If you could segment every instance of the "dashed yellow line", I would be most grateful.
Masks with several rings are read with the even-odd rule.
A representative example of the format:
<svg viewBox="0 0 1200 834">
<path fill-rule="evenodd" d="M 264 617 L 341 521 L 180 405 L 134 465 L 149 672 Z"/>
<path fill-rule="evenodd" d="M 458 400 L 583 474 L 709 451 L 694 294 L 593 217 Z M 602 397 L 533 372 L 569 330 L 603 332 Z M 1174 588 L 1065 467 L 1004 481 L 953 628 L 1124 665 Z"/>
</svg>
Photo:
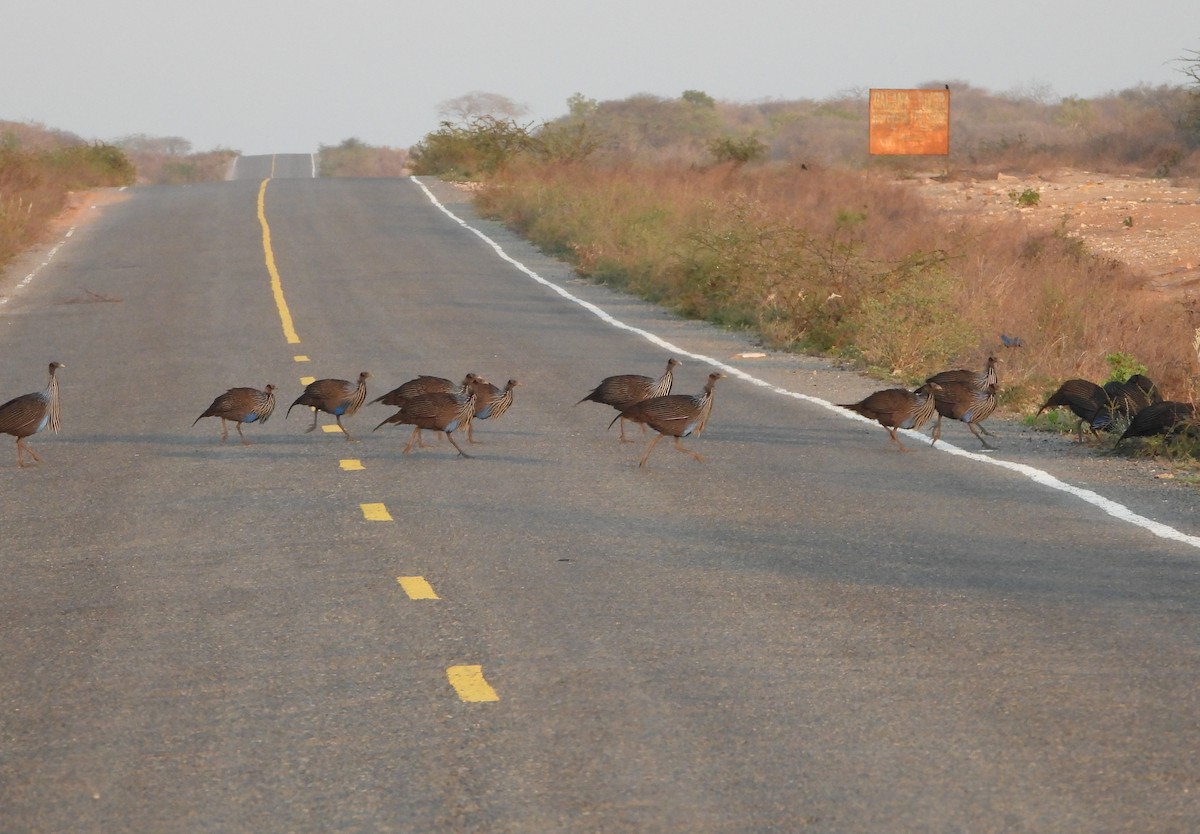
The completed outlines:
<svg viewBox="0 0 1200 834">
<path fill-rule="evenodd" d="M 309 385 L 313 382 L 315 382 L 316 378 L 311 376 L 305 376 L 300 378 L 300 383 L 305 386 Z"/>
<path fill-rule="evenodd" d="M 398 576 L 397 581 L 410 599 L 415 600 L 435 600 L 440 598 L 426 579 L 420 576 Z"/>
<path fill-rule="evenodd" d="M 393 521 L 392 517 L 383 503 L 364 503 L 360 505 L 365 520 L 372 521 Z"/>
<path fill-rule="evenodd" d="M 354 459 L 342 459 L 339 464 L 341 469 L 345 471 L 361 471 L 365 469 L 360 460 Z"/>
<path fill-rule="evenodd" d="M 448 680 L 457 693 L 460 699 L 465 702 L 494 702 L 500 700 L 499 696 L 483 677 L 482 667 L 477 665 L 462 665 L 449 667 L 447 671 Z"/>
<path fill-rule="evenodd" d="M 300 363 L 303 362 L 309 362 L 310 358 L 306 355 L 294 355 L 293 358 L 294 362 Z"/>
<path fill-rule="evenodd" d="M 342 433 L 343 431 L 338 425 L 334 424 L 327 424 L 322 426 L 322 430 L 326 433 Z"/>
<path fill-rule="evenodd" d="M 290 344 L 300 344 L 300 339 L 294 328 L 293 320 L 284 297 L 281 279 L 276 264 L 271 244 L 270 231 L 265 212 L 265 195 L 270 178 L 262 180 L 257 201 L 258 217 L 262 230 L 264 256 L 272 291 L 277 307 L 286 341 Z M 275 165 L 272 160 L 272 172 Z"/>
</svg>

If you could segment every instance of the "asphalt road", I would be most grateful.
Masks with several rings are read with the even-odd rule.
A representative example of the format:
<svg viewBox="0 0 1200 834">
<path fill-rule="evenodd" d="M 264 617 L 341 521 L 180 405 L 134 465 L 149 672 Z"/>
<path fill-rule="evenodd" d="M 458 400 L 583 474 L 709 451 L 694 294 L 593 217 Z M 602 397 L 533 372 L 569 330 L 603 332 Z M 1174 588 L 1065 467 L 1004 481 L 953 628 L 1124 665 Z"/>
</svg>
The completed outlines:
<svg viewBox="0 0 1200 834">
<path fill-rule="evenodd" d="M 702 465 L 660 442 L 645 470 L 636 465 L 644 443 L 619 444 L 609 408 L 575 401 L 611 372 L 658 373 L 673 351 L 613 324 L 534 280 L 437 208 L 412 180 L 313 180 L 309 155 L 240 159 L 230 183 L 136 189 L 72 236 L 22 287 L 23 272 L 0 279 L 0 400 L 44 386 L 46 363 L 62 360 L 63 433 L 31 438 L 45 464 L 18 471 L 11 445 L 0 447 L 0 543 L 0 830 L 7 832 L 1180 832 L 1200 830 L 1200 552 L 1192 542 L 1167 540 L 1027 477 L 908 441 L 913 453 L 897 454 L 882 431 L 736 376 L 720 381 L 708 430 L 687 443 L 708 458 Z M 469 461 L 444 442 L 402 456 L 407 428 L 370 429 L 393 410 L 375 404 L 345 421 L 359 441 L 306 428 L 311 412 L 284 414 L 307 377 L 353 378 L 366 369 L 372 398 L 418 373 L 521 380 L 511 412 L 478 426 Z M 568 271 L 456 204 L 450 208 L 548 281 L 681 349 L 676 392 L 698 392 L 710 369 L 700 355 L 733 363 L 738 339 L 572 279 Z M 216 419 L 191 423 L 226 387 L 278 385 L 276 415 L 244 430 L 255 445 L 220 444 Z M 785 388 L 804 359 L 772 356 L 749 370 Z M 1195 537 L 1195 517 L 1178 513 L 1161 520 Z M 288 342 L 279 301 L 291 316 L 296 341 Z"/>
</svg>

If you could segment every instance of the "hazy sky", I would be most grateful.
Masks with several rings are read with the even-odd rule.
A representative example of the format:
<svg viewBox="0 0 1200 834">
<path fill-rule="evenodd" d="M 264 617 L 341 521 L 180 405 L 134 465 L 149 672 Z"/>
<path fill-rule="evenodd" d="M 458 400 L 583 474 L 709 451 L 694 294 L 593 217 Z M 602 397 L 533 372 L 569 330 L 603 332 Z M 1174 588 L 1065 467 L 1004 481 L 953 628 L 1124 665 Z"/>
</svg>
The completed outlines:
<svg viewBox="0 0 1200 834">
<path fill-rule="evenodd" d="M 1200 49 L 1199 0 L 1016 0 L 987 4 L 968 0 L 834 0 L 819 4 L 785 0 L 437 0 L 417 4 L 395 0 L 208 0 L 183 3 L 172 0 L 0 0 L 0 119 L 37 122 L 99 141 L 134 134 L 184 137 L 197 151 L 226 146 L 248 153 L 305 152 L 352 137 L 374 145 L 409 147 L 438 126 L 438 104 L 475 90 L 499 93 L 529 107 L 532 121 L 560 116 L 574 92 L 603 101 L 643 93 L 674 97 L 691 88 L 723 100 L 822 99 L 854 88 L 907 87 L 949 78 L 999 93 L 1042 88 L 1056 95 L 1092 96 L 1139 85 L 1190 84 L 1173 60 Z"/>
</svg>

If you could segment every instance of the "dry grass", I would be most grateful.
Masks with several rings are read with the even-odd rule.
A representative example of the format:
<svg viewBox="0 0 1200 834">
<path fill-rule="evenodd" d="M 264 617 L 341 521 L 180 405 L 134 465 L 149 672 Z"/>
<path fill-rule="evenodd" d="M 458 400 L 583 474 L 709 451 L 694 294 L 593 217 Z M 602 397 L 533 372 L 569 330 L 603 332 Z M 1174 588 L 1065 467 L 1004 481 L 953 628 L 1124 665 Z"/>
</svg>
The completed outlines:
<svg viewBox="0 0 1200 834">
<path fill-rule="evenodd" d="M 882 175 L 850 170 L 807 170 L 791 165 L 699 167 L 665 164 L 515 164 L 481 191 L 480 207 L 516 228 L 547 251 L 568 257 L 582 273 L 666 304 L 687 315 L 756 331 L 772 347 L 817 350 L 858 360 L 866 368 L 910 382 L 949 365 L 981 366 L 987 355 L 1001 350 L 1000 333 L 1019 334 L 1025 347 L 1002 351 L 1005 402 L 1025 408 L 1069 376 L 1107 379 L 1109 354 L 1126 352 L 1145 364 L 1170 398 L 1189 399 L 1200 376 L 1192 344 L 1198 321 L 1185 307 L 1139 289 L 1138 280 L 1124 265 L 1089 254 L 1079 241 L 1062 234 L 1029 231 L 1017 222 L 946 224 L 919 196 Z"/>
</svg>

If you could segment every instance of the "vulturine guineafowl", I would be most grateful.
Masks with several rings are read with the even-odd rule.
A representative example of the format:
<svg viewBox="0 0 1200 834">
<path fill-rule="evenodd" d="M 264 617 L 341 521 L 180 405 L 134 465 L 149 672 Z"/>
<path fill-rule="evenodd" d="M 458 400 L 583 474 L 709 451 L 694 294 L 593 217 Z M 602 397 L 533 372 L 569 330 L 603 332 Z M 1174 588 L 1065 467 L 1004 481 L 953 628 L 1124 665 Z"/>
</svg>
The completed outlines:
<svg viewBox="0 0 1200 834">
<path fill-rule="evenodd" d="M 1066 405 L 1079 420 L 1077 431 L 1079 442 L 1083 440 L 1082 433 L 1085 423 L 1093 435 L 1098 437 L 1098 429 L 1107 427 L 1109 421 L 1105 419 L 1097 419 L 1109 402 L 1108 395 L 1102 387 L 1088 380 L 1077 378 L 1066 380 L 1037 411 L 1037 415 L 1048 409 Z"/>
<path fill-rule="evenodd" d="M 1138 413 L 1149 406 L 1164 401 L 1156 385 L 1144 374 L 1135 374 L 1125 381 L 1111 381 L 1104 384 L 1103 389 L 1107 398 L 1105 404 L 1093 420 L 1097 428 L 1112 430 L 1126 424 Z"/>
<path fill-rule="evenodd" d="M 319 379 L 309 384 L 301 395 L 293 402 L 285 416 L 285 420 L 296 405 L 304 405 L 313 408 L 313 422 L 305 432 L 312 432 L 317 426 L 319 412 L 323 411 L 334 416 L 338 426 L 345 435 L 347 442 L 353 439 L 343 424 L 342 417 L 353 415 L 363 404 L 367 395 L 366 380 L 371 376 L 369 372 L 362 371 L 355 384 L 343 379 Z"/>
<path fill-rule="evenodd" d="M 985 389 L 990 384 L 998 384 L 998 373 L 996 365 L 1000 361 L 994 356 L 989 356 L 983 371 L 974 371 L 967 369 L 957 369 L 941 371 L 926 379 L 925 382 L 932 382 L 942 385 L 959 383 L 964 384 L 972 384 L 981 390 Z"/>
<path fill-rule="evenodd" d="M 839 405 L 866 417 L 877 421 L 888 430 L 892 441 L 903 453 L 908 451 L 896 435 L 897 428 L 918 430 L 933 417 L 936 408 L 935 395 L 941 388 L 940 384 L 931 382 L 923 385 L 914 392 L 903 388 L 895 388 L 876 391 L 857 403 Z"/>
<path fill-rule="evenodd" d="M 399 386 L 373 400 L 370 404 L 380 403 L 397 407 L 405 400 L 421 394 L 434 393 L 467 393 L 467 389 L 471 382 L 478 377 L 473 373 L 468 373 L 460 384 L 445 378 L 429 375 L 420 375 L 403 383 Z"/>
<path fill-rule="evenodd" d="M 274 410 L 276 402 L 273 392 L 276 386 L 269 384 L 262 390 L 249 387 L 240 387 L 232 388 L 215 398 L 207 410 L 194 420 L 193 427 L 203 418 L 215 416 L 221 419 L 221 443 L 228 440 L 227 421 L 233 421 L 243 445 L 251 445 L 242 432 L 241 425 L 245 423 L 266 423 Z"/>
<path fill-rule="evenodd" d="M 642 400 L 669 395 L 672 387 L 674 369 L 682 363 L 673 357 L 667 361 L 665 373 L 657 379 L 642 375 L 630 374 L 616 375 L 605 378 L 588 394 L 575 404 L 591 401 L 611 406 L 620 411 Z M 613 421 L 620 420 L 620 440 L 627 443 L 624 433 L 624 418 L 620 415 Z"/>
<path fill-rule="evenodd" d="M 22 452 L 27 452 L 34 463 L 41 463 L 41 457 L 26 444 L 25 439 L 48 428 L 56 434 L 60 429 L 60 402 L 56 371 L 66 365 L 56 361 L 49 363 L 49 377 L 45 390 L 16 397 L 0 406 L 0 433 L 12 434 L 16 439 L 17 463 L 19 467 L 26 467 Z"/>
<path fill-rule="evenodd" d="M 1192 404 L 1173 401 L 1160 401 L 1144 407 L 1133 416 L 1127 428 L 1114 445 L 1114 448 L 1128 438 L 1171 434 L 1197 424 L 1195 408 Z"/>
<path fill-rule="evenodd" d="M 935 392 L 935 406 L 937 418 L 932 434 L 933 444 L 940 438 L 942 417 L 963 421 L 986 449 L 994 449 L 983 438 L 982 434 L 991 434 L 980 424 L 997 408 L 998 374 L 996 357 L 990 356 L 982 373 L 959 369 L 943 371 L 927 378 L 925 382 L 938 384 L 941 390 Z"/>
<path fill-rule="evenodd" d="M 423 428 L 443 432 L 461 456 L 469 458 L 453 438 L 453 433 L 469 424 L 474 415 L 479 387 L 488 384 L 477 378 L 468 386 L 468 394 L 437 392 L 418 395 L 403 401 L 397 412 L 377 425 L 374 430 L 388 424 L 415 426 L 403 453 L 410 453 Z"/>
<path fill-rule="evenodd" d="M 980 432 L 991 435 L 979 424 L 995 411 L 998 403 L 996 384 L 990 384 L 982 391 L 972 386 L 961 384 L 949 383 L 941 386 L 942 390 L 935 394 L 935 406 L 938 416 L 932 435 L 931 442 L 936 443 L 941 434 L 941 419 L 946 417 L 964 422 L 971 431 L 986 449 L 994 449 L 983 437 Z"/>
<path fill-rule="evenodd" d="M 509 379 L 504 388 L 499 387 L 486 382 L 477 388 L 477 400 L 474 417 L 468 425 L 467 433 L 468 441 L 472 443 L 476 442 L 473 437 L 473 425 L 476 420 L 494 420 L 499 418 L 512 406 L 514 399 L 514 388 L 520 383 L 515 379 Z"/>
<path fill-rule="evenodd" d="M 681 445 L 680 438 L 688 436 L 699 436 L 705 427 L 711 412 L 714 383 L 726 375 L 713 371 L 709 376 L 703 391 L 697 395 L 687 395 L 675 394 L 651 397 L 629 405 L 618 414 L 609 425 L 624 419 L 647 425 L 658 433 L 648 444 L 639 462 L 639 467 L 644 467 L 653 447 L 665 436 L 673 436 L 676 450 L 690 455 L 701 463 L 705 459 L 698 453 Z"/>
<path fill-rule="evenodd" d="M 483 379 L 474 373 L 467 373 L 461 383 L 455 383 L 449 379 L 430 375 L 420 375 L 404 383 L 371 402 L 399 407 L 406 401 L 416 396 L 432 393 L 451 393 L 465 395 L 469 394 L 469 388 L 474 381 Z M 425 448 L 421 432 L 418 429 L 416 440 L 418 447 Z"/>
</svg>

